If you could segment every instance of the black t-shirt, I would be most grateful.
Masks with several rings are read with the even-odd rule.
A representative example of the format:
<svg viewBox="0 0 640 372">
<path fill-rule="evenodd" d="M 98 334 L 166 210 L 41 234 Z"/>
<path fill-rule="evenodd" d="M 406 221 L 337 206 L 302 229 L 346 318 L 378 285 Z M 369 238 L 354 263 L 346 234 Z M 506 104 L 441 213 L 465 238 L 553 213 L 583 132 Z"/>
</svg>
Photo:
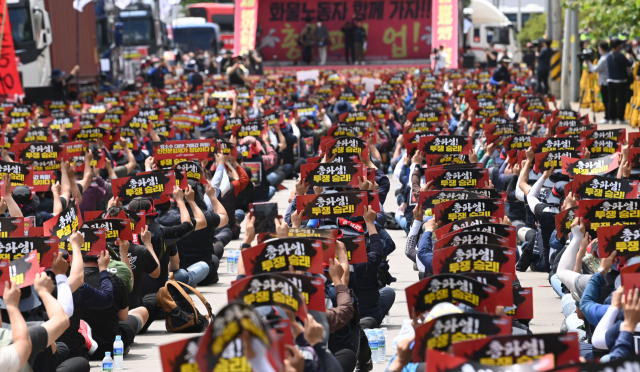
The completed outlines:
<svg viewBox="0 0 640 372">
<path fill-rule="evenodd" d="M 152 254 L 145 246 L 131 243 L 128 254 L 129 261 L 133 275 L 134 282 L 132 291 L 129 296 L 129 301 L 131 309 L 133 309 L 142 305 L 142 295 L 141 291 L 142 279 L 144 273 L 150 274 L 158 268 L 158 264 L 155 260 Z"/>
<path fill-rule="evenodd" d="M 488 55 L 487 58 L 487 67 L 496 67 L 497 65 L 497 59 L 498 53 L 495 51 L 488 51 L 488 53 L 494 56 L 494 59 L 491 59 Z"/>
<path fill-rule="evenodd" d="M 547 266 L 549 262 L 550 242 L 550 238 L 556 228 L 555 223 L 555 217 L 559 212 L 558 207 L 544 203 L 540 203 L 535 206 L 534 211 L 535 216 L 538 223 L 538 227 L 541 233 L 544 250 L 544 252 L 541 252 L 544 256 Z M 539 268 L 548 271 L 549 267 Z"/>
<path fill-rule="evenodd" d="M 190 234 L 177 242 L 177 247 L 180 254 L 180 268 L 186 268 L 195 263 L 202 261 L 212 264 L 213 245 L 215 230 L 220 225 L 220 217 L 215 213 L 205 209 L 203 210 L 207 223 L 206 227 Z M 174 226 L 181 223 L 179 208 L 173 207 L 169 211 L 160 214 L 156 220 L 159 223 L 165 226 Z M 188 207 L 190 215 L 194 216 L 189 206 Z"/>
<path fill-rule="evenodd" d="M 168 267 L 170 258 L 178 254 L 177 248 L 175 242 L 190 234 L 194 231 L 195 219 L 191 223 L 187 222 L 174 226 L 166 227 L 159 224 L 154 220 L 148 224 L 152 237 L 151 242 L 160 263 L 160 276 L 157 278 L 153 278 L 145 274 L 142 279 L 141 298 L 150 293 L 157 293 L 159 288 L 163 288 L 168 279 L 169 272 Z"/>
<path fill-rule="evenodd" d="M 84 313 L 84 305 L 81 298 L 81 290 L 77 289 L 73 294 L 74 311 L 72 315 L 69 319 L 70 321 L 70 325 L 58 339 L 57 341 L 65 343 L 69 349 L 71 357 L 78 356 L 78 353 L 83 354 L 83 348 L 85 345 L 85 339 L 78 331 L 82 317 Z"/>
<path fill-rule="evenodd" d="M 115 275 L 110 275 L 113 287 L 114 304 L 110 307 L 105 309 L 95 309 L 84 313 L 82 317 L 89 325 L 92 329 L 92 336 L 99 346 L 93 355 L 96 358 L 103 359 L 105 351 L 112 351 L 113 343 L 119 331 L 119 323 L 118 312 L 129 307 L 129 296 L 125 286 L 121 279 Z M 100 289 L 100 277 L 99 268 L 95 267 L 85 267 L 85 283 L 97 289 Z"/>
</svg>

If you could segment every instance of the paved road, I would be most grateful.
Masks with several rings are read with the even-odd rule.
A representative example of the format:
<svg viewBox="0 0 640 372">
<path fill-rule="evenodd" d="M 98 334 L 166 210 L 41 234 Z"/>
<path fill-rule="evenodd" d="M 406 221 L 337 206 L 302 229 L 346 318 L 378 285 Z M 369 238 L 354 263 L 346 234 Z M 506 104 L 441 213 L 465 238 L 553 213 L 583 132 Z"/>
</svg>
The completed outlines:
<svg viewBox="0 0 640 372">
<path fill-rule="evenodd" d="M 409 319 L 404 289 L 418 280 L 418 273 L 412 269 L 412 263 L 404 256 L 404 249 L 406 238 L 404 231 L 389 231 L 396 244 L 396 250 L 389 256 L 391 273 L 398 280 L 390 286 L 396 291 L 396 301 L 390 312 L 390 324 L 385 325 L 388 329 L 387 348 L 387 360 L 395 353 L 391 346 L 391 341 L 398 333 L 404 319 Z M 559 331 L 563 318 L 559 297 L 552 290 L 547 279 L 548 275 L 544 273 L 538 273 L 527 272 L 517 274 L 523 287 L 532 287 L 534 295 L 534 318 L 530 325 L 533 333 L 554 332 Z M 158 345 L 160 345 L 192 336 L 187 334 L 173 334 L 167 333 L 163 322 L 156 321 L 146 334 L 137 336 L 130 353 L 125 358 L 125 369 L 139 371 L 159 371 L 161 367 L 159 358 Z M 226 261 L 224 261 L 220 270 L 220 282 L 216 285 L 198 288 L 209 302 L 215 313 L 226 304 L 226 292 L 235 276 L 230 274 L 226 274 Z M 274 199 L 279 205 L 281 214 L 285 215 L 289 191 L 279 191 Z M 393 211 L 397 209 L 395 198 L 388 197 L 385 206 L 385 211 Z M 225 258 L 230 251 L 239 249 L 241 240 L 232 241 L 226 249 Z M 626 127 L 628 132 L 639 130 L 625 125 L 601 125 L 599 129 Z M 101 362 L 91 362 L 92 371 L 98 371 L 101 367 Z M 375 372 L 384 371 L 387 364 L 377 364 L 374 368 Z M 293 181 L 285 181 L 284 186 L 290 190 L 293 186 Z M 397 186 L 397 180 L 392 183 L 391 196 Z M 597 114 L 596 120 L 602 119 L 602 114 Z M 200 302 L 193 296 L 195 304 Z M 204 307 L 200 306 L 200 310 L 204 313 Z M 582 114 L 589 113 L 585 109 Z"/>
</svg>

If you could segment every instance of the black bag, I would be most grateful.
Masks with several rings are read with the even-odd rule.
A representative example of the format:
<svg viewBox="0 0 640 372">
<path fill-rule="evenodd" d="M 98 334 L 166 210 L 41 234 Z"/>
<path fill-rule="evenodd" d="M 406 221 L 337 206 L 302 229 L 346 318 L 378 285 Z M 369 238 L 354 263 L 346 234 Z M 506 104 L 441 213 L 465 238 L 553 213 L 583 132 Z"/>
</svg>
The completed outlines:
<svg viewBox="0 0 640 372">
<path fill-rule="evenodd" d="M 400 225 L 399 225 L 395 219 L 395 213 L 393 212 L 387 212 L 386 215 L 386 220 L 384 226 L 385 229 L 392 230 L 403 230 Z"/>
<path fill-rule="evenodd" d="M 165 311 L 167 315 L 165 322 L 167 331 L 178 333 L 193 333 L 202 332 L 214 317 L 211 306 L 199 291 L 183 283 L 173 280 L 169 280 L 164 287 L 159 290 L 156 297 L 157 305 Z M 191 298 L 185 291 L 183 287 L 188 289 L 198 297 L 203 303 L 208 311 L 208 315 L 204 316 L 199 312 Z"/>
</svg>

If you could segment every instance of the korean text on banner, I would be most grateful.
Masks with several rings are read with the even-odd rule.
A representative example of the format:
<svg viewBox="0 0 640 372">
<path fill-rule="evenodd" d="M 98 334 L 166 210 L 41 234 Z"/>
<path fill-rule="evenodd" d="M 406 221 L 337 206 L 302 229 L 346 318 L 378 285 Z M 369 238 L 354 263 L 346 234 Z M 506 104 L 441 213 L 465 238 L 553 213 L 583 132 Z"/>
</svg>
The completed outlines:
<svg viewBox="0 0 640 372">
<path fill-rule="evenodd" d="M 5 95 L 12 99 L 17 99 L 17 96 L 24 96 L 17 68 L 16 58 L 11 29 L 10 21 L 8 18 L 7 0 L 0 0 L 0 33 L 1 37 L 0 54 L 0 95 Z"/>
<path fill-rule="evenodd" d="M 438 48 L 442 45 L 447 56 L 446 68 L 458 68 L 458 2 L 451 0 L 433 0 L 432 5 L 432 42 L 433 48 Z"/>
<path fill-rule="evenodd" d="M 248 52 L 251 50 L 255 49 L 255 41 L 257 28 L 258 4 L 258 0 L 236 0 L 235 20 L 235 24 L 240 26 L 234 36 L 234 55 L 240 55 Z"/>
<path fill-rule="evenodd" d="M 302 47 L 297 42 L 306 24 L 306 20 L 311 20 L 314 28 L 317 21 L 322 22 L 329 32 L 328 62 L 343 62 L 345 58 L 345 43 L 354 41 L 345 39 L 345 34 L 341 29 L 354 21 L 359 21 L 366 31 L 368 42 L 365 58 L 369 61 L 379 61 L 399 59 L 425 59 L 430 57 L 432 35 L 431 31 L 432 19 L 430 0 L 401 1 L 395 0 L 340 0 L 318 1 L 286 0 L 260 0 L 258 19 L 260 25 L 264 31 L 257 43 L 264 60 L 272 60 L 275 55 L 281 61 L 296 61 L 302 58 Z"/>
</svg>

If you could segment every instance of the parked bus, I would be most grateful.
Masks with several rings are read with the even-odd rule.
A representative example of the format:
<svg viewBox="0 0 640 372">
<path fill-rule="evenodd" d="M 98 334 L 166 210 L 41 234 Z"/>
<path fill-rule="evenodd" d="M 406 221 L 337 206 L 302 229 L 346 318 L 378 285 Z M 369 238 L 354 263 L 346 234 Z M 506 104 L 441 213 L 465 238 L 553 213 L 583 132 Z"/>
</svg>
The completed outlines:
<svg viewBox="0 0 640 372">
<path fill-rule="evenodd" d="M 220 36 L 222 40 L 224 49 L 229 49 L 233 50 L 234 32 L 234 11 L 235 7 L 234 3 L 197 3 L 197 4 L 188 5 L 189 17 L 199 17 L 203 18 L 207 21 L 219 25 L 220 32 Z"/>
</svg>

